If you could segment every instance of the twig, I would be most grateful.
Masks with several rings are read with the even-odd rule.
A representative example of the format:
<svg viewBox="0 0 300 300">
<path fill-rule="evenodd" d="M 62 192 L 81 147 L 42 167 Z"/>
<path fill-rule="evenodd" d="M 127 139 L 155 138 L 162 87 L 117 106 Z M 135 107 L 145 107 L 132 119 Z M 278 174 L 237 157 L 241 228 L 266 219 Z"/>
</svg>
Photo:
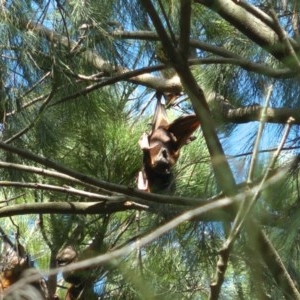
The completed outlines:
<svg viewBox="0 0 300 300">
<path fill-rule="evenodd" d="M 161 70 L 167 67 L 163 64 L 158 64 L 158 65 L 137 69 L 132 71 L 125 69 L 117 75 L 107 79 L 101 80 L 103 81 L 88 86 L 83 89 L 78 91 L 71 95 L 62 98 L 51 105 L 52 106 L 66 101 L 75 99 L 75 98 L 83 96 L 93 91 L 102 87 L 116 83 L 123 80 L 127 80 L 136 83 L 138 82 L 138 76 L 143 75 L 147 75 L 147 73 Z M 157 85 L 155 89 L 161 89 L 160 85 L 162 82 L 162 78 L 156 78 Z M 163 80 L 164 85 L 167 91 L 168 84 L 174 80 L 170 79 L 168 80 Z M 153 86 L 149 85 L 148 86 L 153 88 Z M 170 85 L 170 89 L 173 87 Z M 146 86 L 148 85 L 145 83 L 144 84 Z M 179 89 L 181 90 L 181 86 Z"/>
<path fill-rule="evenodd" d="M 7 203 L 15 200 L 19 198 L 24 196 L 25 194 L 26 193 L 22 193 L 22 194 L 12 197 L 8 199 L 2 200 L 1 199 L 0 204 L 5 203 Z"/>
<path fill-rule="evenodd" d="M 39 120 L 40 120 L 41 116 L 46 108 L 53 97 L 55 92 L 55 89 L 53 89 L 50 93 L 45 101 L 41 106 L 38 112 L 38 113 L 32 122 L 27 126 L 11 137 L 4 142 L 7 143 L 11 143 L 11 142 L 27 132 L 36 125 Z"/>
<path fill-rule="evenodd" d="M 274 21 L 274 25 L 276 29 L 276 33 L 278 34 L 279 38 L 286 47 L 288 55 L 293 59 L 293 62 L 288 64 L 292 67 L 290 68 L 296 69 L 299 73 L 300 69 L 300 62 L 296 53 L 289 39 L 287 34 L 281 26 L 278 20 L 277 15 L 275 11 L 272 6 L 271 2 L 269 0 L 269 11 L 271 16 Z"/>
<path fill-rule="evenodd" d="M 21 110 L 22 109 L 26 108 L 34 104 L 47 98 L 48 96 L 49 98 L 49 94 L 44 94 L 46 95 L 41 95 L 30 101 L 21 106 Z M 19 111 L 17 110 L 13 110 L 11 111 L 6 113 L 6 116 L 11 116 L 17 113 Z"/>
<path fill-rule="evenodd" d="M 253 178 L 254 170 L 254 169 L 256 165 L 259 148 L 259 145 L 261 141 L 262 133 L 263 132 L 266 121 L 266 112 L 269 105 L 270 100 L 273 87 L 274 86 L 270 85 L 267 90 L 267 93 L 265 102 L 262 112 L 261 110 L 260 123 L 258 131 L 254 145 L 252 158 L 251 159 L 250 165 L 247 182 L 249 184 L 251 184 Z"/>
<path fill-rule="evenodd" d="M 59 202 L 37 203 L 33 203 L 17 204 L 8 206 L 0 207 L 0 218 L 9 217 L 20 215 L 37 214 L 78 214 L 85 215 L 87 214 L 92 215 L 107 214 L 124 211 L 131 210 L 148 210 L 148 206 L 136 202 L 125 200 L 108 201 L 86 202 Z"/>
<path fill-rule="evenodd" d="M 3 187 L 7 187 L 9 186 L 23 188 L 36 189 L 45 190 L 69 194 L 94 199 L 110 201 L 113 200 L 124 200 L 124 196 L 107 196 L 99 194 L 84 191 L 73 188 L 69 186 L 64 186 L 64 187 L 46 184 L 38 183 L 13 182 L 9 181 L 0 181 L 0 186 Z"/>
<path fill-rule="evenodd" d="M 270 172 L 272 171 L 280 153 L 289 133 L 293 120 L 294 119 L 290 118 L 287 123 L 280 143 L 277 150 L 274 154 L 272 160 L 271 160 L 267 169 L 261 181 L 257 190 L 254 194 L 251 200 L 243 206 L 243 210 L 239 210 L 239 212 L 235 219 L 231 232 L 226 242 L 225 243 L 224 248 L 229 247 L 237 236 L 240 231 L 242 226 L 249 215 L 253 207 L 260 195 L 263 189 L 263 186 L 269 176 Z"/>
<path fill-rule="evenodd" d="M 187 60 L 189 56 L 190 32 L 191 9 L 191 0 L 181 0 L 180 3 L 180 11 L 179 16 L 180 14 L 179 24 L 180 28 L 179 45 L 179 49 L 183 57 Z"/>
<path fill-rule="evenodd" d="M 23 98 L 33 91 L 39 84 L 43 82 L 46 78 L 50 76 L 51 72 L 50 71 L 48 72 L 43 76 L 35 83 L 26 91 L 25 91 L 23 95 L 15 100 L 16 101 L 17 101 Z"/>
<path fill-rule="evenodd" d="M 44 176 L 48 176 L 50 177 L 59 179 L 78 184 L 91 188 L 99 190 L 99 187 L 98 187 L 91 185 L 67 175 L 66 174 L 54 171 L 36 167 L 18 164 L 11 163 L 0 161 L 0 168 L 14 169 L 37 174 Z M 102 193 L 110 194 L 111 192 L 107 190 L 101 189 Z"/>
<path fill-rule="evenodd" d="M 164 21 L 166 22 L 167 26 L 170 36 L 172 42 L 175 47 L 176 45 L 176 38 L 171 26 L 170 22 L 163 5 L 161 0 L 158 0 L 158 3 L 165 20 Z"/>
<path fill-rule="evenodd" d="M 3 229 L 4 228 L 0 227 L 0 231 L 1 237 L 0 235 L 1 239 L 2 239 L 7 243 L 9 244 L 11 248 L 15 249 L 15 245 L 10 239 Z"/>
</svg>

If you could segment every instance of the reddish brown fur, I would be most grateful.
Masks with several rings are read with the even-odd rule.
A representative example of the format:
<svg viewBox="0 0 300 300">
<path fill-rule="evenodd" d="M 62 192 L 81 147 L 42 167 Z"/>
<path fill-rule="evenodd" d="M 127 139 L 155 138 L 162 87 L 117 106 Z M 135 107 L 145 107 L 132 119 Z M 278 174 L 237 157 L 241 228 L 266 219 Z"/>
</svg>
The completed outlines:
<svg viewBox="0 0 300 300">
<path fill-rule="evenodd" d="M 143 163 L 143 168 L 139 175 L 138 184 L 139 189 L 147 191 L 158 191 L 168 189 L 172 183 L 173 177 L 171 170 L 172 166 L 176 163 L 179 157 L 181 147 L 189 141 L 193 132 L 197 129 L 200 123 L 195 115 L 190 115 L 181 117 L 169 124 L 166 112 L 164 105 L 160 103 L 160 98 L 159 96 L 154 116 L 151 133 L 143 135 L 139 143 L 144 154 Z"/>
</svg>

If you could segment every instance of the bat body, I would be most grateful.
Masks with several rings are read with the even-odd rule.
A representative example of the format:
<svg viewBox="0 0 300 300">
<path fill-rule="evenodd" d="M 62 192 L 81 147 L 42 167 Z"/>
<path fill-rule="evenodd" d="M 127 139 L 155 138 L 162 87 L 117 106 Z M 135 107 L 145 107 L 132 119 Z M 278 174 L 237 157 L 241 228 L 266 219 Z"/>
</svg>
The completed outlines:
<svg viewBox="0 0 300 300">
<path fill-rule="evenodd" d="M 174 182 L 174 177 L 172 171 L 172 167 L 177 161 L 179 157 L 181 147 L 187 143 L 188 143 L 191 138 L 192 133 L 197 129 L 200 124 L 196 115 L 191 115 L 183 116 L 170 123 L 168 121 L 165 107 L 161 102 L 161 96 L 157 95 L 157 103 L 153 120 L 151 133 L 149 134 L 144 133 L 139 142 L 140 147 L 143 151 L 143 167 L 138 177 L 138 189 L 151 192 L 168 193 L 172 193 L 175 187 Z"/>
<path fill-rule="evenodd" d="M 34 267 L 33 263 L 30 258 L 30 256 L 25 253 L 25 249 L 21 244 L 13 245 L 13 243 L 9 241 L 4 241 L 4 250 L 1 254 L 0 261 L 0 299 L 4 295 L 4 299 L 7 295 L 7 298 L 14 299 L 18 297 L 24 299 L 33 299 L 27 295 L 34 295 L 35 299 L 50 299 L 49 296 L 47 286 L 45 280 L 42 278 L 33 282 L 24 285 L 20 290 L 16 289 L 9 289 L 12 285 L 20 280 L 28 277 L 32 275 L 39 275 L 39 273 Z"/>
<path fill-rule="evenodd" d="M 62 273 L 64 280 L 70 284 L 66 294 L 65 300 L 94 299 L 98 299 L 95 294 L 93 288 L 93 283 L 96 277 L 95 276 L 95 267 L 91 267 Z M 57 264 L 59 267 L 63 267 L 73 263 L 99 255 L 99 251 L 104 250 L 99 246 L 103 244 L 97 240 L 99 239 L 94 239 L 92 243 L 85 249 L 80 252 L 77 251 L 74 246 L 68 245 L 61 249 L 58 253 L 56 257 Z"/>
</svg>

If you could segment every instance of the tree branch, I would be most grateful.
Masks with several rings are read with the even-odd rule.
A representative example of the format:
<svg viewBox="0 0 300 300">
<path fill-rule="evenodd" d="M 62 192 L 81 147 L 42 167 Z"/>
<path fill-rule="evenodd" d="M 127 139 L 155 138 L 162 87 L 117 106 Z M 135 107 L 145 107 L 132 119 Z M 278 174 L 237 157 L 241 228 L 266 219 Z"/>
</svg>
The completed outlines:
<svg viewBox="0 0 300 300">
<path fill-rule="evenodd" d="M 254 105 L 250 106 L 233 109 L 229 109 L 228 111 L 223 113 L 224 121 L 235 123 L 246 123 L 254 121 L 259 121 L 260 117 L 263 107 L 258 105 Z M 266 122 L 273 123 L 285 124 L 291 116 L 294 120 L 293 125 L 300 125 L 300 109 L 288 108 L 272 108 L 268 107 L 265 113 Z"/>
<path fill-rule="evenodd" d="M 179 25 L 180 29 L 179 42 L 179 49 L 181 53 L 182 56 L 187 60 L 189 56 L 189 49 L 190 41 L 189 43 L 190 37 L 190 29 L 191 9 L 191 0 L 181 0 L 180 3 L 180 14 Z"/>
<path fill-rule="evenodd" d="M 32 214 L 107 214 L 114 213 L 120 211 L 133 210 L 131 209 L 139 210 L 143 210 L 147 209 L 147 206 L 130 201 L 126 200 L 121 200 L 117 201 L 79 202 L 60 202 L 38 203 L 31 203 L 17 204 L 1 207 L 0 208 L 0 218 L 19 215 Z"/>
<path fill-rule="evenodd" d="M 73 188 L 74 187 L 66 186 L 59 186 L 47 184 L 39 183 L 12 182 L 10 181 L 0 181 L 0 186 L 2 187 L 6 187 L 10 186 L 20 188 L 36 189 L 41 190 L 57 192 L 64 193 L 76 196 L 84 197 L 92 199 L 105 200 L 109 201 L 123 198 L 125 197 L 119 196 L 107 196 L 96 193 L 89 192 Z"/>
<path fill-rule="evenodd" d="M 293 57 L 289 56 L 289 52 L 287 50 L 286 45 L 283 44 L 275 31 L 267 25 L 259 18 L 251 14 L 241 6 L 237 5 L 234 1 L 228 0 L 195 0 L 195 2 L 204 5 L 217 13 L 251 40 L 263 48 L 280 61 L 288 66 L 291 70 L 295 70 L 295 66 L 298 62 L 294 61 Z M 296 41 L 290 38 L 289 41 L 296 54 L 299 52 L 300 48 Z"/>
<path fill-rule="evenodd" d="M 63 46 L 68 50 L 74 47 L 76 43 L 59 34 L 52 30 L 50 30 L 45 27 L 41 25 L 28 20 L 20 19 L 20 25 L 22 30 L 30 30 L 45 38 L 52 43 L 59 44 Z M 128 71 L 128 69 L 121 66 L 116 66 L 108 61 L 104 60 L 100 55 L 90 50 L 80 47 L 80 49 L 78 52 L 89 64 L 98 70 L 109 76 L 116 74 L 122 74 Z M 169 83 L 167 79 L 159 78 L 150 74 L 144 74 L 131 79 L 134 82 L 143 85 L 150 86 L 154 88 L 160 82 L 161 86 L 163 81 L 168 87 Z M 181 85 L 179 81 L 177 81 L 178 86 L 175 87 L 181 91 Z M 170 79 L 174 84 L 174 79 Z"/>
<path fill-rule="evenodd" d="M 24 165 L 22 164 L 17 164 L 6 162 L 0 161 L 0 168 L 14 169 L 17 170 L 32 173 L 38 174 L 46 177 L 46 176 L 50 177 L 55 178 L 69 182 L 78 184 L 86 186 L 90 188 L 98 189 L 99 188 L 89 184 L 88 184 L 72 177 L 62 173 L 53 171 L 47 169 Z"/>
<path fill-rule="evenodd" d="M 131 199 L 137 198 L 155 202 L 168 204 L 169 203 L 174 203 L 175 200 L 178 205 L 188 206 L 191 205 L 197 206 L 203 204 L 208 200 L 198 198 L 192 199 L 189 197 L 181 197 L 162 195 L 151 193 L 143 192 L 133 188 L 117 184 L 112 183 L 94 178 L 66 167 L 63 164 L 57 163 L 47 158 L 36 155 L 29 151 L 24 149 L 20 149 L 14 146 L 6 144 L 7 143 L 0 142 L 0 148 L 4 150 L 9 152 L 14 153 L 22 157 L 46 166 L 80 181 L 93 186 L 110 191 L 114 193 L 119 193 L 131 197 Z"/>
</svg>

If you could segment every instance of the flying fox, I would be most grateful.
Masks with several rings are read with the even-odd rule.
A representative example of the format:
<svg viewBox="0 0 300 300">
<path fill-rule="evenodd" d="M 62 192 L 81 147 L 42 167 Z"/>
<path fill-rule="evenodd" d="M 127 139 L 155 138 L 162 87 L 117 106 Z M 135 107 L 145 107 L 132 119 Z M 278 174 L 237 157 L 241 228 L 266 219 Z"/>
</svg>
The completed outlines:
<svg viewBox="0 0 300 300">
<path fill-rule="evenodd" d="M 138 176 L 138 189 L 144 191 L 171 194 L 175 189 L 174 176 L 172 172 L 172 168 L 179 158 L 180 150 L 184 145 L 191 141 L 193 132 L 199 127 L 200 123 L 196 115 L 193 114 L 179 117 L 170 124 L 168 120 L 165 105 L 161 104 L 162 93 L 156 92 L 157 102 L 153 119 L 151 132 L 149 134 L 145 133 L 142 136 L 139 141 L 139 145 L 143 152 L 143 166 Z"/>
</svg>

